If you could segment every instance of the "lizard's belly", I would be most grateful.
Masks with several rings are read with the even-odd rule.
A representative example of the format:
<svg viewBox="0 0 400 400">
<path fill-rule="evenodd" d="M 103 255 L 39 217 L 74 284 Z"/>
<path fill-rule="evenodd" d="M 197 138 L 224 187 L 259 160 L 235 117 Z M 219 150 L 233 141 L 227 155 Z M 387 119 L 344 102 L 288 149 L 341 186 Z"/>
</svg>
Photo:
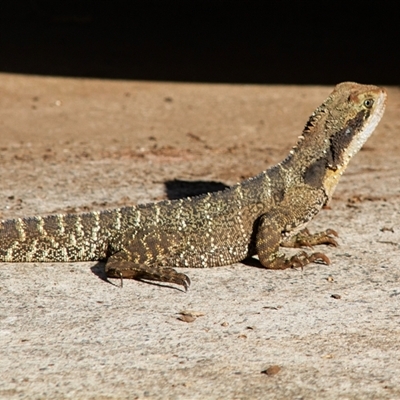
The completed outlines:
<svg viewBox="0 0 400 400">
<path fill-rule="evenodd" d="M 181 267 L 198 268 L 213 267 L 227 265 L 243 260 L 250 255 L 249 252 L 248 246 L 242 245 L 243 246 L 235 245 L 230 246 L 218 247 L 211 247 L 207 249 L 202 249 L 188 248 L 190 249 L 180 251 L 170 257 L 165 264 L 171 267 Z"/>
</svg>

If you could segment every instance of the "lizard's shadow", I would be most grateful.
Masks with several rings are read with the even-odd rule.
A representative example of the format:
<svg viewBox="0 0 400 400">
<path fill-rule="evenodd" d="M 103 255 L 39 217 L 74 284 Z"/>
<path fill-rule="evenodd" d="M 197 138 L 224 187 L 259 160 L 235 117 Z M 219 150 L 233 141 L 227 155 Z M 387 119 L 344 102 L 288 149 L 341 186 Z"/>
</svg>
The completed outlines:
<svg viewBox="0 0 400 400">
<path fill-rule="evenodd" d="M 165 187 L 166 193 L 169 200 L 179 199 L 189 197 L 197 196 L 203 194 L 215 192 L 224 190 L 230 187 L 222 182 L 210 181 L 189 181 L 174 179 L 175 180 L 165 181 Z"/>
<path fill-rule="evenodd" d="M 257 258 L 252 257 L 248 257 L 241 261 L 240 262 L 240 263 L 245 265 L 248 266 L 261 269 L 266 269 Z"/>
<path fill-rule="evenodd" d="M 106 275 L 105 270 L 105 261 L 98 261 L 95 265 L 91 267 L 91 272 L 102 280 L 109 283 L 113 284 L 113 283 L 109 281 Z"/>
<path fill-rule="evenodd" d="M 197 196 L 202 194 L 220 191 L 230 187 L 221 182 L 209 181 L 187 181 L 175 179 L 176 180 L 165 181 L 165 188 L 168 200 L 179 199 L 189 197 Z M 105 261 L 98 261 L 91 269 L 92 273 L 99 277 L 102 280 L 113 285 L 118 286 L 107 278 L 105 271 Z M 180 288 L 173 286 L 162 284 L 156 282 L 144 281 L 144 282 L 158 286 L 174 288 L 174 289 L 181 290 Z"/>
</svg>

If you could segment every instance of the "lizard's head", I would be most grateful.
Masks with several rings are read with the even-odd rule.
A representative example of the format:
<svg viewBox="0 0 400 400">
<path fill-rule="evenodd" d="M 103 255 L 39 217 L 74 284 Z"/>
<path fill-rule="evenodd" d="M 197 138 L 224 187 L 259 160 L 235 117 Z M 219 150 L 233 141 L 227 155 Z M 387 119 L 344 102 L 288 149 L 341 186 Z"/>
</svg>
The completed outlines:
<svg viewBox="0 0 400 400">
<path fill-rule="evenodd" d="M 297 147 L 302 156 L 307 160 L 304 173 L 305 181 L 309 180 L 311 185 L 316 184 L 318 180 L 325 188 L 326 193 L 330 197 L 349 161 L 359 150 L 374 130 L 381 118 L 385 109 L 386 93 L 384 89 L 370 85 L 361 85 L 351 82 L 346 82 L 338 85 L 322 105 L 315 110 L 306 125 Z"/>
<path fill-rule="evenodd" d="M 328 147 L 327 151 L 329 160 L 328 167 L 334 170 L 346 167 L 349 161 L 360 149 L 375 129 L 383 114 L 385 108 L 386 94 L 385 90 L 374 86 L 360 85 L 349 82 L 338 84 L 331 95 L 334 107 L 328 109 L 330 115 L 327 116 L 325 123 L 325 130 L 328 135 Z"/>
</svg>

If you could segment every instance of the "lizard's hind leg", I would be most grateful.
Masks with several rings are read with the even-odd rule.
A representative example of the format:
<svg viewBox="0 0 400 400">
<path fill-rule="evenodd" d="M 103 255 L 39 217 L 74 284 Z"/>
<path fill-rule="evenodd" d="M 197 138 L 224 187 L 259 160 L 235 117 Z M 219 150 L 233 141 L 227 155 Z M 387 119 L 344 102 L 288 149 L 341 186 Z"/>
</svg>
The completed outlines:
<svg viewBox="0 0 400 400">
<path fill-rule="evenodd" d="M 105 270 L 107 277 L 121 279 L 121 287 L 124 277 L 125 279 L 146 280 L 171 283 L 183 286 L 186 292 L 190 284 L 190 280 L 188 276 L 182 273 L 179 273 L 175 270 L 173 268 L 142 264 L 129 260 L 129 253 L 122 251 L 120 251 L 109 258 L 106 263 Z"/>
</svg>

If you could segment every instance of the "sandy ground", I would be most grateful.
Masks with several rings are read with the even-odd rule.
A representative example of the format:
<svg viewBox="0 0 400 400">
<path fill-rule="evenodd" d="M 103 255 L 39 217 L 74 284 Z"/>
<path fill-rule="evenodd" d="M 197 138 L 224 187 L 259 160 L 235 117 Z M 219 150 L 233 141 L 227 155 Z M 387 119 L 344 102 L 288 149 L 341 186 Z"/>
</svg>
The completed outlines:
<svg viewBox="0 0 400 400">
<path fill-rule="evenodd" d="M 303 270 L 269 271 L 241 264 L 219 268 L 181 270 L 191 277 L 190 291 L 126 280 L 122 289 L 99 279 L 103 266 L 95 263 L 41 264 L 0 264 L 0 398 L 177 399 L 253 399 L 257 398 L 328 399 L 400 399 L 400 267 L 398 261 L 400 242 L 400 134 L 400 89 L 387 87 L 389 96 L 387 111 L 376 132 L 352 162 L 338 188 L 329 209 L 323 210 L 310 225 L 311 230 L 336 229 L 340 235 L 340 247 L 323 249 L 333 262 L 330 266 L 312 264 Z M 45 78 L 0 74 L 0 218 L 7 218 L 58 212 L 78 212 L 178 197 L 219 189 L 253 175 L 282 159 L 294 144 L 312 110 L 331 92 L 331 87 L 205 85 Z M 183 310 L 195 311 L 194 322 L 184 322 L 178 318 Z M 281 367 L 277 374 L 269 375 L 261 372 L 274 365 Z"/>
</svg>

